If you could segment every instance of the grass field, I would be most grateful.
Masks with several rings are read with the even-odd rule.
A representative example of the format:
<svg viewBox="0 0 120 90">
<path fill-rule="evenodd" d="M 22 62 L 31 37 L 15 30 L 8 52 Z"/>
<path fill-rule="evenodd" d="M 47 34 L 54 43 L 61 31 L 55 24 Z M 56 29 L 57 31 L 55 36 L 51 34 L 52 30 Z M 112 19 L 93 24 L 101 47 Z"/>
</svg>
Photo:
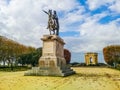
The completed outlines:
<svg viewBox="0 0 120 90">
<path fill-rule="evenodd" d="M 66 77 L 58 77 L 40 76 L 24 76 L 24 72 L 26 71 L 16 72 L 0 72 L 0 90 L 120 90 L 120 71 L 108 68 L 90 67 L 85 68 L 85 67 L 77 67 L 72 69 L 77 72 L 75 73 L 77 74 Z"/>
</svg>

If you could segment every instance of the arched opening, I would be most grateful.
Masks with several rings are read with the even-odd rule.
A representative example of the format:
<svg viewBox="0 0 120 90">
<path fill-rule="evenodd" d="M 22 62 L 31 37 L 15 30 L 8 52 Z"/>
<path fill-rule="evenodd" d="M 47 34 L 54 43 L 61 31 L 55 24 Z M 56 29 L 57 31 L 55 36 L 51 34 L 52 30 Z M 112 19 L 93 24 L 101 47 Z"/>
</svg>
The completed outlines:
<svg viewBox="0 0 120 90">
<path fill-rule="evenodd" d="M 90 64 L 92 64 L 92 57 L 90 57 Z"/>
</svg>

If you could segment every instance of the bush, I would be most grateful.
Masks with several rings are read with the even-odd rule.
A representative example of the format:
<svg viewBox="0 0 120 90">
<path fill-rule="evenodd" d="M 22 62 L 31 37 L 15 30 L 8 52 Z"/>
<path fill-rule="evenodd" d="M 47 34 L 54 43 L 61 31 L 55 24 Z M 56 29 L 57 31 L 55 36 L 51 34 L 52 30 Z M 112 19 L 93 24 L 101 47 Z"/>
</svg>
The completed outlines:
<svg viewBox="0 0 120 90">
<path fill-rule="evenodd" d="M 110 65 L 112 66 L 116 66 L 116 64 L 120 64 L 120 45 L 110 45 L 112 46 L 108 46 L 103 49 L 103 53 L 105 62 Z"/>
<path fill-rule="evenodd" d="M 69 64 L 71 60 L 71 54 L 69 50 L 65 49 L 64 50 L 64 57 L 66 61 L 67 64 Z"/>
</svg>

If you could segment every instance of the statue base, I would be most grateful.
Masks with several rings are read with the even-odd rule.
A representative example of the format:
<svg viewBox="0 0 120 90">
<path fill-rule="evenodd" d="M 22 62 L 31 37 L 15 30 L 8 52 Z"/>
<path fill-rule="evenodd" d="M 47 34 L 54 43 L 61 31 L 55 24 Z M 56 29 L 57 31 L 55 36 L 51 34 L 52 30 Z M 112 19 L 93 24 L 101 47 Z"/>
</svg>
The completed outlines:
<svg viewBox="0 0 120 90">
<path fill-rule="evenodd" d="M 44 76 L 67 76 L 73 74 L 75 74 L 75 70 L 74 72 L 67 64 L 66 66 L 66 62 L 64 56 L 64 48 L 63 48 L 65 43 L 64 43 L 63 39 L 62 39 L 59 37 L 55 35 L 44 35 L 42 39 L 43 40 L 43 44 L 42 55 L 40 59 L 39 60 L 39 67 L 33 67 L 31 71 L 30 69 L 29 71 L 25 73 L 25 75 L 29 75 Z"/>
</svg>

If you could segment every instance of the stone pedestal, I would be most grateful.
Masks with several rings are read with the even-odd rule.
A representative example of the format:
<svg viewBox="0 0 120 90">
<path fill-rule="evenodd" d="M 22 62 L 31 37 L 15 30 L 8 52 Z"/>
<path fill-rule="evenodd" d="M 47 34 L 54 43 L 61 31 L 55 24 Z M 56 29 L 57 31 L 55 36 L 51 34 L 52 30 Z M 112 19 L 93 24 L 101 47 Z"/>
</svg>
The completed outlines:
<svg viewBox="0 0 120 90">
<path fill-rule="evenodd" d="M 70 67 L 66 65 L 66 62 L 64 56 L 64 44 L 65 44 L 63 40 L 64 39 L 62 39 L 59 37 L 55 35 L 44 35 L 42 39 L 41 39 L 43 42 L 42 56 L 40 57 L 39 62 L 39 67 L 33 67 L 32 70 L 29 71 L 24 74 L 27 75 L 39 75 L 54 76 L 67 76 L 72 74 L 76 74 L 75 73 L 71 68 L 70 70 Z"/>
</svg>

